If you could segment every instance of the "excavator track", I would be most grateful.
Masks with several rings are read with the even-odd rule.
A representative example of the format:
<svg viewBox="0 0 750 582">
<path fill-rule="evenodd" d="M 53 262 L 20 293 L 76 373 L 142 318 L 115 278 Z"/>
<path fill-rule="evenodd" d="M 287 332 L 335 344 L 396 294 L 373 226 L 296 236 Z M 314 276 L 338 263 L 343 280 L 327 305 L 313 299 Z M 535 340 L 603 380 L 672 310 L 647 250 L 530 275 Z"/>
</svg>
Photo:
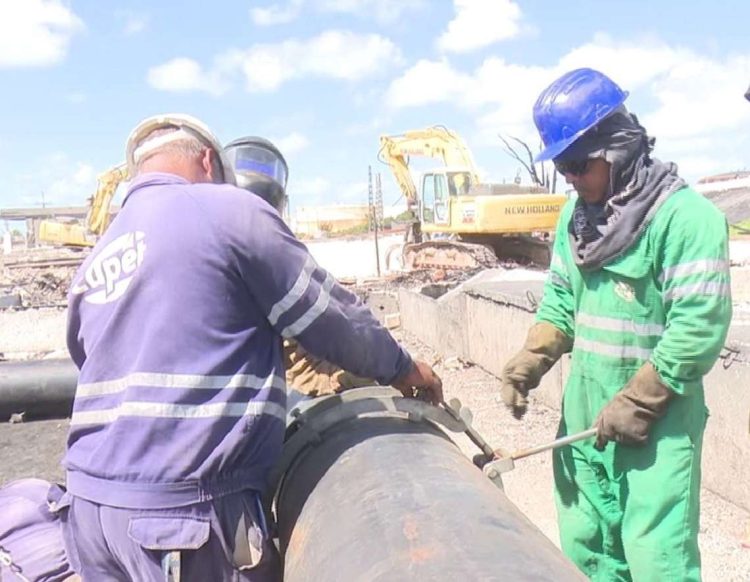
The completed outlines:
<svg viewBox="0 0 750 582">
<path fill-rule="evenodd" d="M 436 268 L 450 270 L 457 270 L 481 268 L 490 268 L 498 266 L 498 259 L 492 248 L 487 245 L 448 240 L 433 240 L 420 243 L 412 243 L 405 246 L 403 251 L 404 267 L 408 270 L 412 270 L 428 268 Z"/>
</svg>

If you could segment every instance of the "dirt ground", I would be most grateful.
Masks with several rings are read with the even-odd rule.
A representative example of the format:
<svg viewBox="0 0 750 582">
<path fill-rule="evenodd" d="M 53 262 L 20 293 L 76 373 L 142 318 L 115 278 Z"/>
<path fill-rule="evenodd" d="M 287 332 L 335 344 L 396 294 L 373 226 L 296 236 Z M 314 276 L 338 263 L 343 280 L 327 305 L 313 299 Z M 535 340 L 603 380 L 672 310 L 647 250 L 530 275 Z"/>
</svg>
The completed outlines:
<svg viewBox="0 0 750 582">
<path fill-rule="evenodd" d="M 475 366 L 462 367 L 462 363 L 454 359 L 438 363 L 436 369 L 443 379 L 446 399 L 456 397 L 473 411 L 474 417 L 473 425 L 493 447 L 508 450 L 516 450 L 550 441 L 555 437 L 559 413 L 534 401 L 533 394 L 528 412 L 522 421 L 516 421 L 504 408 L 499 399 L 500 383 L 497 378 Z M 699 538 L 703 563 L 703 578 L 705 582 L 750 582 L 750 548 L 744 547 L 743 542 L 750 543 L 750 513 L 703 488 L 701 498 L 701 531 Z M 509 498 L 559 547 L 554 500 L 551 455 L 547 453 L 520 460 L 513 471 L 503 475 L 505 491 Z M 415 356 L 431 362 L 439 359 L 435 352 L 412 338 L 404 338 L 404 342 Z M 473 456 L 478 450 L 463 434 L 454 439 L 469 456 Z"/>
<path fill-rule="evenodd" d="M 554 438 L 558 418 L 556 412 L 533 401 L 528 414 L 522 422 L 516 421 L 504 409 L 497 399 L 500 383 L 495 377 L 474 366 L 466 366 L 457 360 L 440 361 L 432 350 L 407 336 L 402 341 L 416 357 L 438 362 L 436 368 L 443 378 L 447 398 L 457 397 L 474 412 L 474 426 L 493 446 L 511 450 L 545 442 Z M 750 578 L 750 549 L 743 547 L 742 542 L 747 539 L 750 513 L 718 497 L 707 490 L 702 491 L 702 525 L 700 538 L 703 560 L 704 581 L 709 582 L 747 582 Z M 68 424 L 67 420 L 47 420 L 16 424 L 0 423 L 0 483 L 23 477 L 35 476 L 51 480 L 62 480 L 63 474 L 60 465 Z M 551 458 L 547 453 L 520 461 L 514 470 L 504 476 L 506 494 L 549 538 L 559 545 L 553 500 Z M 469 457 L 478 452 L 464 435 L 454 435 L 456 442 Z"/>
<path fill-rule="evenodd" d="M 443 378 L 447 398 L 457 397 L 474 412 L 474 426 L 494 446 L 513 451 L 554 439 L 559 413 L 532 401 L 532 405 L 523 422 L 515 421 L 498 400 L 500 385 L 495 377 L 474 366 L 467 366 L 455 359 L 440 361 L 432 350 L 409 337 L 401 338 L 415 357 L 438 362 L 436 368 Z M 30 298 L 26 304 L 56 305 L 48 309 L 0 310 L 0 358 L 21 359 L 64 356 L 65 310 L 57 304 L 62 286 L 42 278 L 43 285 L 37 285 L 38 277 L 32 277 L 33 286 L 23 286 L 23 298 Z M 750 545 L 750 513 L 720 498 L 707 490 L 702 491 L 702 525 L 699 539 L 702 551 L 705 582 L 750 582 L 750 548 L 742 546 L 744 542 Z M 23 477 L 35 477 L 63 481 L 61 463 L 69 421 L 62 419 L 29 422 L 18 424 L 0 423 L 0 483 Z M 551 456 L 544 454 L 520 461 L 514 470 L 504 476 L 506 494 L 552 541 L 559 545 L 552 489 Z M 348 261 L 338 253 L 331 254 L 339 244 L 312 244 L 319 261 L 327 265 L 340 277 L 368 277 L 375 273 L 374 251 L 365 254 L 372 259 L 352 270 Z M 451 435 L 469 457 L 478 452 L 464 435 Z M 750 262 L 750 244 L 732 251 L 739 264 Z M 5 289 L 17 290 L 23 270 L 11 272 L 17 278 L 4 280 Z M 410 284 L 397 278 L 389 283 L 393 286 Z M 746 251 L 747 257 L 738 251 Z"/>
</svg>

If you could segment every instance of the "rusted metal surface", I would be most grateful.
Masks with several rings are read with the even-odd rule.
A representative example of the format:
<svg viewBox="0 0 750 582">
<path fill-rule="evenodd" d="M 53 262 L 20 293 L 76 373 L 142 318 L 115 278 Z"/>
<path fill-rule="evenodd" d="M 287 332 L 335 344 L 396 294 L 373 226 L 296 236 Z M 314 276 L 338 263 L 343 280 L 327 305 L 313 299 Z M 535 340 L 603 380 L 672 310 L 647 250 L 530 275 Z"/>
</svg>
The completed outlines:
<svg viewBox="0 0 750 582">
<path fill-rule="evenodd" d="M 348 418 L 315 434 L 309 445 L 298 453 L 283 478 L 276 504 L 279 538 L 284 560 L 286 582 L 318 580 L 335 581 L 461 580 L 568 581 L 585 579 L 548 539 L 466 458 L 446 435 L 431 422 L 385 415 Z"/>
</svg>

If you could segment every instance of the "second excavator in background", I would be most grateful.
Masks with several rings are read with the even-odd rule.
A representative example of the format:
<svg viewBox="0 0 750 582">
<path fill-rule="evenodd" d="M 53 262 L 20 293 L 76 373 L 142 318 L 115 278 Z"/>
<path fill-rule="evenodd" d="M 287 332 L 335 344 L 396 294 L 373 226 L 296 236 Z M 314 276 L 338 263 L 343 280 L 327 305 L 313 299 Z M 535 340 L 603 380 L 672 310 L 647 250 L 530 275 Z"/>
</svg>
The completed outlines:
<svg viewBox="0 0 750 582">
<path fill-rule="evenodd" d="M 40 223 L 39 232 L 39 240 L 48 243 L 78 247 L 92 247 L 101 235 L 105 232 L 111 220 L 112 212 L 111 204 L 120 183 L 129 179 L 126 164 L 123 163 L 113 167 L 99 175 L 97 189 L 88 201 L 88 212 L 83 224 L 71 222 L 64 222 L 56 220 L 45 220 Z"/>
<path fill-rule="evenodd" d="M 111 205 L 120 184 L 130 179 L 126 163 L 114 166 L 97 177 L 97 189 L 87 202 L 88 209 L 85 219 L 82 223 L 57 220 L 45 220 L 40 223 L 38 236 L 40 241 L 53 244 L 74 247 L 92 247 L 107 229 L 117 209 Z M 285 186 L 288 170 L 281 154 L 275 146 L 265 138 L 250 136 L 232 142 L 225 147 L 235 155 L 239 149 L 253 152 L 254 160 L 243 160 L 244 164 L 255 164 L 247 168 L 256 170 L 263 164 L 270 164 L 268 171 L 274 173 Z M 272 195 L 284 197 L 278 200 L 271 198 L 271 188 L 265 182 L 258 180 L 256 186 L 259 194 L 276 208 L 283 217 L 287 218 L 286 193 Z"/>
<path fill-rule="evenodd" d="M 514 184 L 498 184 L 482 183 L 471 152 L 458 134 L 442 126 L 433 126 L 396 135 L 380 136 L 379 160 L 389 165 L 412 214 L 412 223 L 406 235 L 401 257 L 404 269 L 425 268 L 464 269 L 492 266 L 503 260 L 531 263 L 545 267 L 549 265 L 551 241 L 558 217 L 567 199 L 565 195 L 551 194 L 543 187 Z M 421 173 L 421 188 L 417 187 L 409 165 L 411 157 L 440 158 L 444 166 Z"/>
</svg>

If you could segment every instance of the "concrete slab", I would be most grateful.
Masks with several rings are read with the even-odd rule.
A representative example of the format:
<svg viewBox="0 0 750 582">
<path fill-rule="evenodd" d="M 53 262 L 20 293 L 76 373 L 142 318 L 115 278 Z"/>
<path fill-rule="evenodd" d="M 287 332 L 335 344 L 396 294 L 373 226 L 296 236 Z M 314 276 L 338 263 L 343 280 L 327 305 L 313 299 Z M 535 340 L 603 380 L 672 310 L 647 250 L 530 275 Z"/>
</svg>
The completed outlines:
<svg viewBox="0 0 750 582">
<path fill-rule="evenodd" d="M 491 272 L 483 277 L 468 281 L 440 298 L 434 299 L 416 291 L 401 289 L 399 295 L 402 324 L 405 331 L 411 333 L 446 358 L 456 356 L 474 363 L 497 377 L 501 375 L 504 363 L 522 347 L 529 326 L 533 324 L 536 305 L 541 296 L 542 284 L 536 276 L 520 281 L 504 280 L 501 273 Z M 750 440 L 749 424 L 750 404 L 750 308 L 741 304 L 735 311 L 735 318 L 721 359 L 705 379 L 707 405 L 710 415 L 705 435 L 703 458 L 703 483 L 708 489 L 750 511 Z M 540 387 L 532 393 L 533 398 L 556 410 L 560 409 L 563 387 L 569 371 L 570 356 L 565 356 L 545 377 Z"/>
<path fill-rule="evenodd" d="M 392 316 L 398 313 L 399 309 L 398 295 L 394 292 L 379 292 L 365 291 L 359 295 L 364 297 L 364 302 L 370 309 L 378 321 L 382 324 L 386 324 L 389 317 L 393 320 Z"/>
<path fill-rule="evenodd" d="M 467 342 L 469 336 L 461 331 L 466 326 L 466 305 L 467 295 L 461 292 L 449 292 L 436 299 L 424 294 L 401 288 L 399 292 L 399 298 L 401 321 L 402 328 L 408 329 L 421 341 L 430 346 L 440 346 L 439 353 L 448 357 L 458 357 L 463 359 L 468 357 L 469 352 Z"/>
<path fill-rule="evenodd" d="M 42 353 L 46 353 L 65 348 L 66 326 L 67 314 L 66 310 L 54 308 L 44 308 L 46 309 L 0 310 L 0 352 L 8 359 L 22 359 Z"/>
</svg>

